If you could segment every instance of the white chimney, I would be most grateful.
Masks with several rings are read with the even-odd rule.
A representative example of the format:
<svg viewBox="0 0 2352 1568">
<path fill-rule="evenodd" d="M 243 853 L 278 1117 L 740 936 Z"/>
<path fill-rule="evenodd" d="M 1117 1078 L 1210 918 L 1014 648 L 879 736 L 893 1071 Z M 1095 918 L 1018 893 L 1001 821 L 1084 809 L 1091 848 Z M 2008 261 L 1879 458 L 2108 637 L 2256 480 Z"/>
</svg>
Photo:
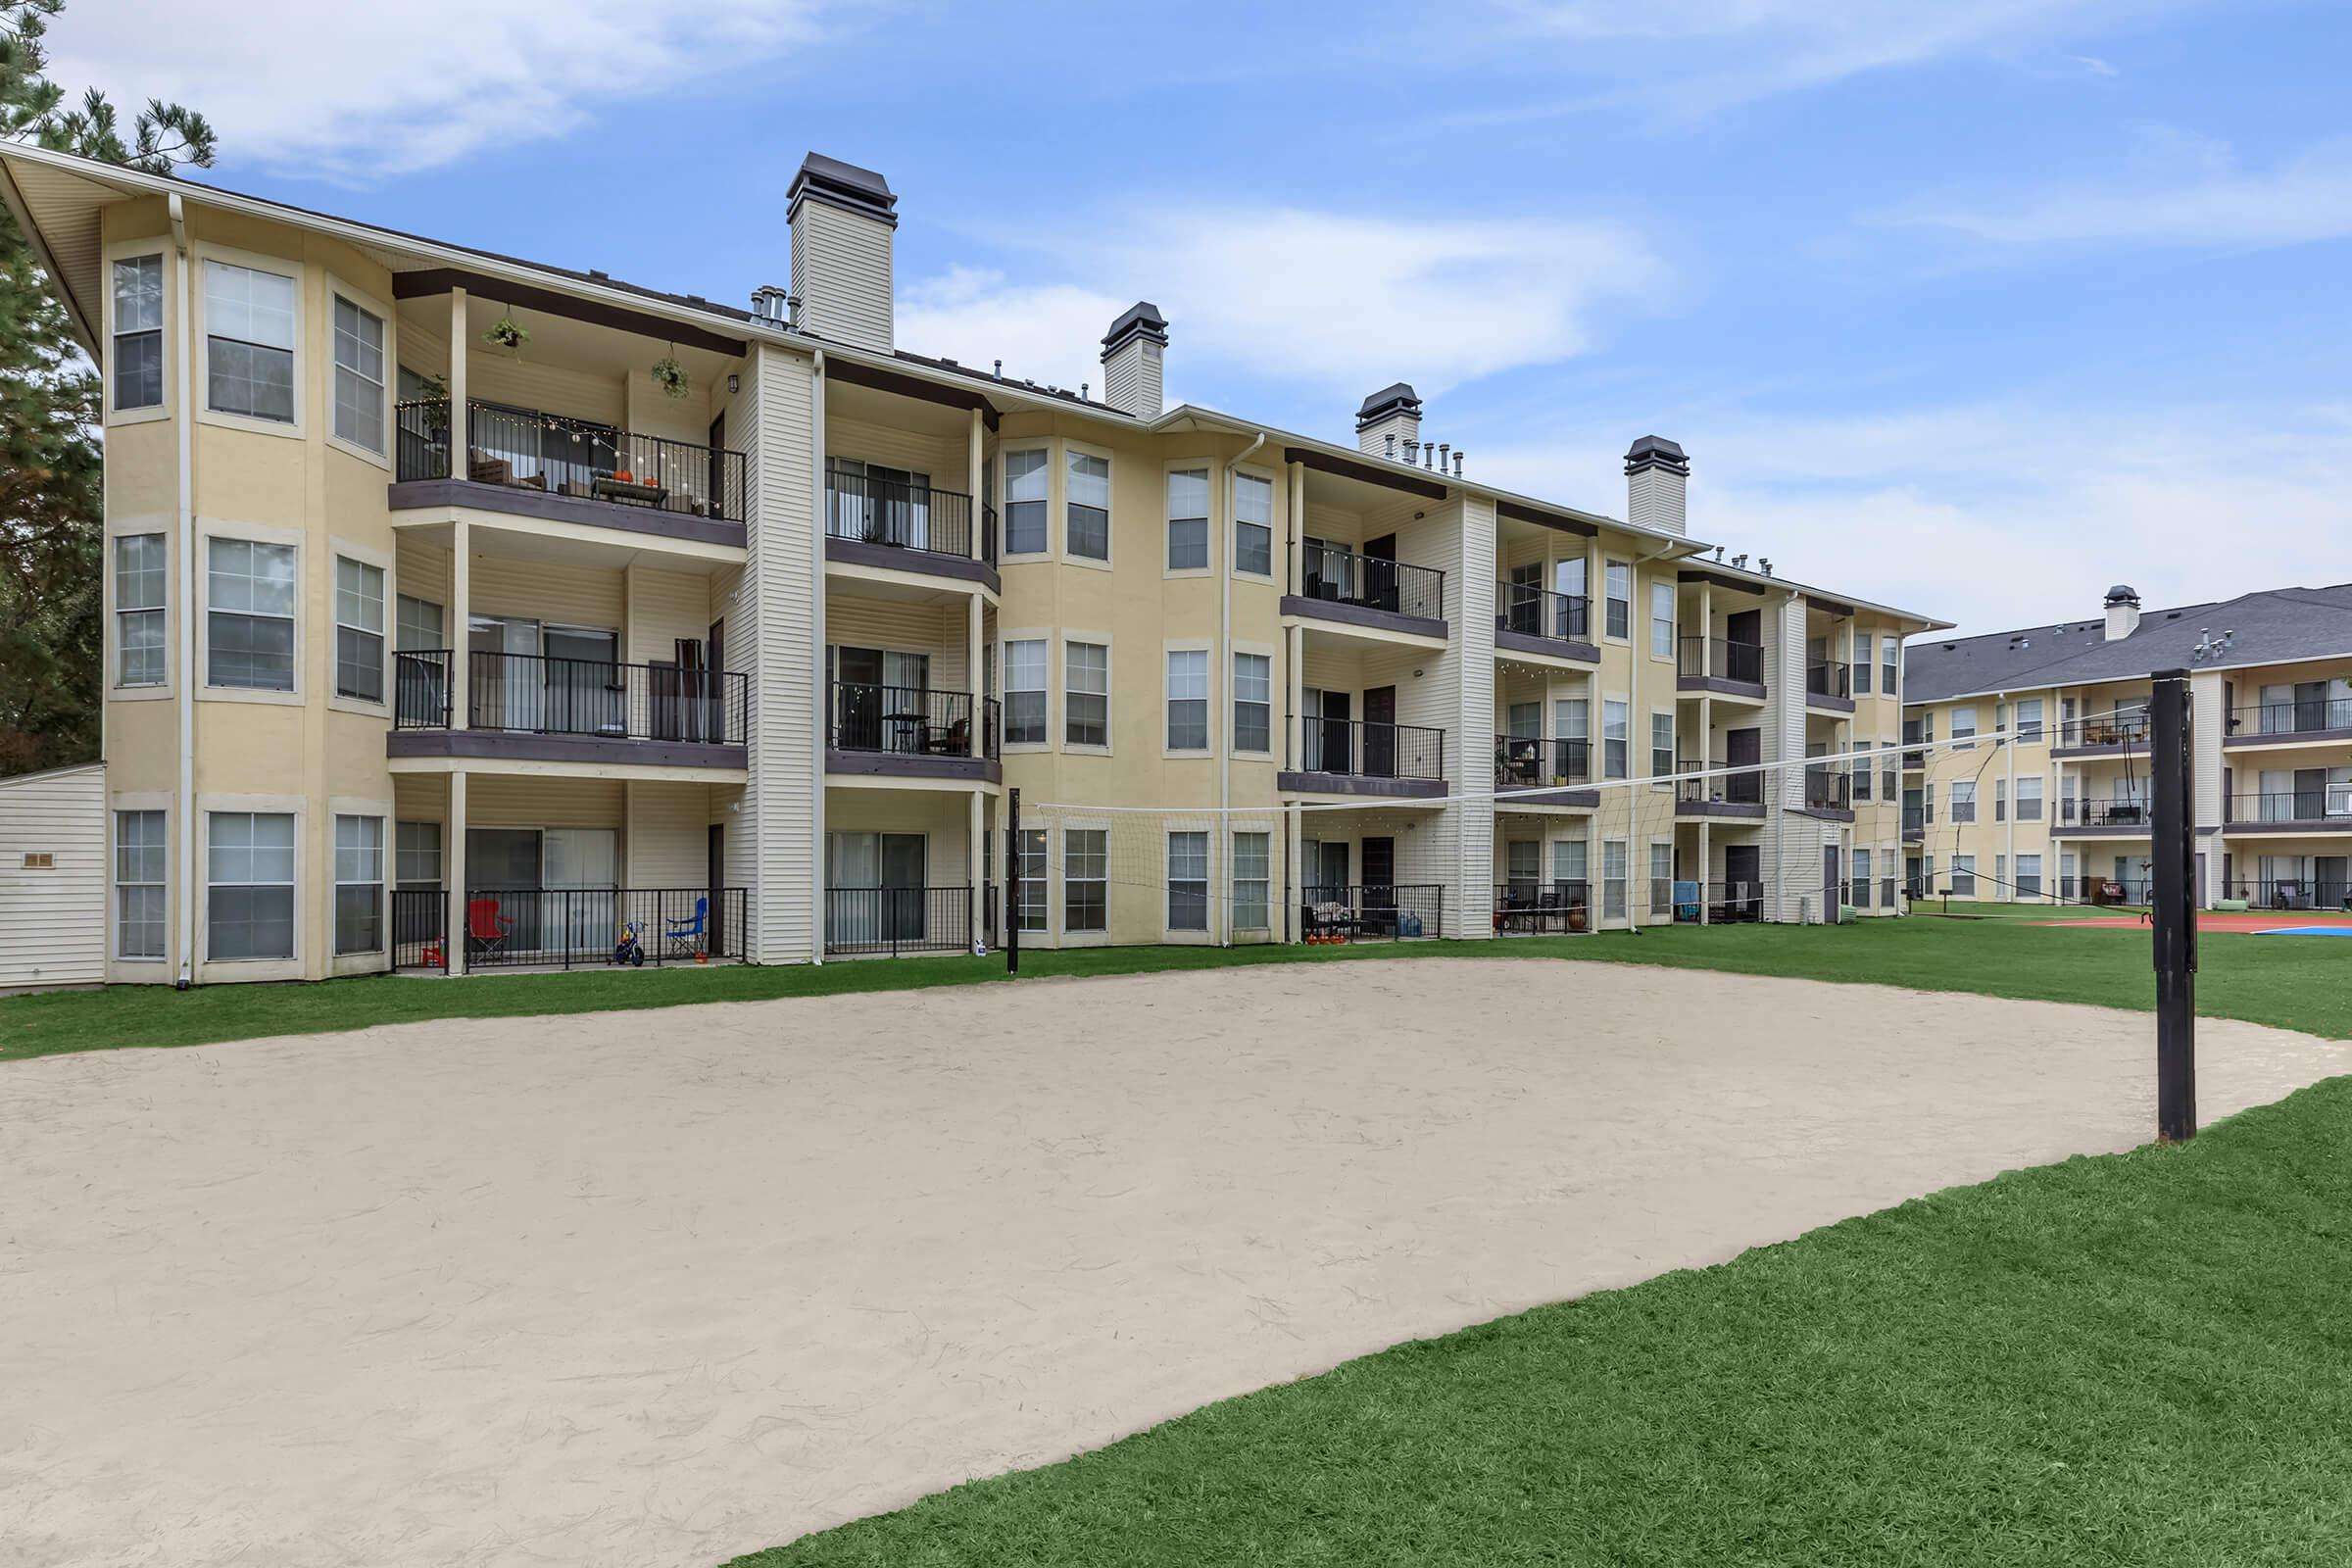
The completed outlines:
<svg viewBox="0 0 2352 1568">
<path fill-rule="evenodd" d="M 2104 603 L 2105 614 L 2105 640 L 2111 642 L 2129 637 L 2137 627 L 2140 617 L 2140 598 L 2131 586 L 2118 584 L 2109 589 Z"/>
<path fill-rule="evenodd" d="M 1168 339 L 1166 319 L 1151 302 L 1139 302 L 1117 318 L 1102 341 L 1105 403 L 1142 419 L 1155 418 L 1163 408 L 1163 356 Z"/>
<path fill-rule="evenodd" d="M 1411 385 L 1399 381 L 1364 399 L 1356 418 L 1359 450 L 1375 456 L 1399 457 L 1406 443 L 1418 441 L 1422 405 Z"/>
<path fill-rule="evenodd" d="M 1639 527 L 1681 535 L 1687 532 L 1686 489 L 1689 466 L 1687 456 L 1677 443 L 1655 435 L 1645 435 L 1635 442 L 1625 458 L 1625 471 L 1628 478 L 1628 521 Z"/>
<path fill-rule="evenodd" d="M 895 348 L 893 305 L 896 200 L 881 174 L 810 152 L 788 189 L 788 218 L 792 233 L 791 293 L 800 303 L 798 322 L 802 329 L 828 340 L 887 355 Z"/>
</svg>

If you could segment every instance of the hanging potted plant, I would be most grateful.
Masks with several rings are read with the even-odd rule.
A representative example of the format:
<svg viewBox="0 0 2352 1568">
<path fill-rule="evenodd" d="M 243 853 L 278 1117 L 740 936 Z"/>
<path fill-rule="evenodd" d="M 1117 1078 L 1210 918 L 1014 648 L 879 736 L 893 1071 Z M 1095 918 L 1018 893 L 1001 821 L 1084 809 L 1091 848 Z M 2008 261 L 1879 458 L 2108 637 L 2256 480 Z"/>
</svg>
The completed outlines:
<svg viewBox="0 0 2352 1568">
<path fill-rule="evenodd" d="M 683 399 L 688 393 L 688 379 L 683 368 L 674 357 L 666 356 L 654 363 L 651 368 L 652 378 L 672 399 Z"/>
<path fill-rule="evenodd" d="M 530 340 L 530 332 L 511 317 L 503 317 L 483 333 L 483 341 L 490 346 L 514 350 L 518 350 Z"/>
</svg>

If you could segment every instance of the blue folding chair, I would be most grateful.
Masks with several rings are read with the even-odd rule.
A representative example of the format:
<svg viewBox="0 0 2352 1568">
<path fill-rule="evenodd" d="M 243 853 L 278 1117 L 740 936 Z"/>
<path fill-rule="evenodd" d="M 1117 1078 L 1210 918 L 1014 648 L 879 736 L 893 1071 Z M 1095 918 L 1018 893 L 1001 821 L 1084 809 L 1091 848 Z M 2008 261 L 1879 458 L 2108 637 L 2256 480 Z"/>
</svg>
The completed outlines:
<svg viewBox="0 0 2352 1568">
<path fill-rule="evenodd" d="M 691 921 L 670 917 L 665 919 L 665 938 L 668 956 L 672 957 L 699 957 L 707 942 L 707 920 L 709 909 L 709 898 L 698 897 Z"/>
</svg>

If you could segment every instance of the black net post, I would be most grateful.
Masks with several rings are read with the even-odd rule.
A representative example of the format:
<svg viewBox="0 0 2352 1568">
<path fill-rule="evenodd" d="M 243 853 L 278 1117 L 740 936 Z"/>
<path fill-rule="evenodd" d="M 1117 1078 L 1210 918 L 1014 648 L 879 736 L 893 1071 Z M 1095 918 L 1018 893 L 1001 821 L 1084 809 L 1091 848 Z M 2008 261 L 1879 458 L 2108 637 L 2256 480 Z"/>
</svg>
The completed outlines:
<svg viewBox="0 0 2352 1568">
<path fill-rule="evenodd" d="M 2194 973 L 2196 967 L 2192 753 L 2188 671 L 2177 668 L 2155 673 L 2152 694 L 2151 780 L 2153 791 L 2151 908 L 2156 978 L 2158 1137 L 2163 1142 L 2182 1142 L 2195 1133 Z"/>
</svg>

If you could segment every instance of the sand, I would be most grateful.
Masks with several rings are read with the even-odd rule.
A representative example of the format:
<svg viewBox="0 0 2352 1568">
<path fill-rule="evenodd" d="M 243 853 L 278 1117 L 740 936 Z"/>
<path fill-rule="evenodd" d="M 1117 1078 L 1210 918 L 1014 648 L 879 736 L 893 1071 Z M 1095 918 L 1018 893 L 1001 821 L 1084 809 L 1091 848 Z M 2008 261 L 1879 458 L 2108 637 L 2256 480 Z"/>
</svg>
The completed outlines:
<svg viewBox="0 0 2352 1568">
<path fill-rule="evenodd" d="M 977 1476 L 1059 1458 L 1198 1406 L 1395 1343 L 1692 1264 L 2002 1169 L 2142 1143 L 2151 1129 L 2152 1020 L 2101 1009 L 1589 963 L 1425 959 L 968 988 L 530 1020 L 457 1020 L 206 1048 L 67 1055 L 0 1067 L 0 1542 L 10 1564 L 547 1564 L 702 1567 Z M 2207 1120 L 2352 1067 L 2352 1047 L 2210 1020 L 2201 1037 Z"/>
</svg>

